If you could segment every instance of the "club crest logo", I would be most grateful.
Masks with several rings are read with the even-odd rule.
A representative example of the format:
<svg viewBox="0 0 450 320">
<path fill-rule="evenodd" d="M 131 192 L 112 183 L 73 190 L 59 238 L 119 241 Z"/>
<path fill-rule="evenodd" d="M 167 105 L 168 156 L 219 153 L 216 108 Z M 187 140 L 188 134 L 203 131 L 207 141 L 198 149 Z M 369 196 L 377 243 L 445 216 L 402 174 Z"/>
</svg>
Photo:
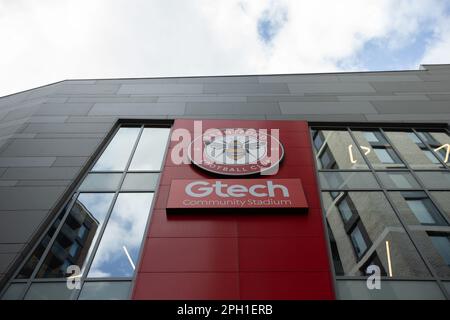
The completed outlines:
<svg viewBox="0 0 450 320">
<path fill-rule="evenodd" d="M 266 133 L 267 130 L 241 129 L 215 129 L 202 135 L 193 141 L 190 146 L 190 153 L 189 158 L 193 164 L 207 171 L 223 175 L 238 175 L 269 174 L 270 170 L 278 166 L 282 159 L 284 154 L 284 149 L 277 137 Z"/>
</svg>

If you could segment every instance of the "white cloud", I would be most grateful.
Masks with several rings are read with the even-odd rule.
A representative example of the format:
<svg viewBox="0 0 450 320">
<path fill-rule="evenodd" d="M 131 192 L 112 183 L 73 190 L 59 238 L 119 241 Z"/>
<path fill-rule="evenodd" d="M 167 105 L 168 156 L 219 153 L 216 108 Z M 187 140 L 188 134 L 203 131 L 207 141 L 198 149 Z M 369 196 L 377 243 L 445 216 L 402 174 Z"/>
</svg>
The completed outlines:
<svg viewBox="0 0 450 320">
<path fill-rule="evenodd" d="M 339 70 L 338 61 L 351 57 L 370 39 L 387 38 L 392 46 L 400 46 L 418 32 L 423 21 L 441 16 L 444 0 L 317 0 L 311 1 L 289 0 L 227 0 L 221 1 L 199 0 L 182 1 L 170 0 L 83 0 L 0 0 L 0 35 L 2 42 L 0 53 L 0 95 L 14 92 L 68 78 L 138 77 L 163 76 L 319 72 Z M 268 46 L 258 37 L 257 22 L 264 12 L 275 7 L 286 8 L 288 19 Z M 431 43 L 428 55 L 432 61 L 436 55 L 448 48 L 448 40 L 442 39 L 436 50 Z M 347 68 L 355 68 L 359 64 L 355 60 Z"/>
</svg>

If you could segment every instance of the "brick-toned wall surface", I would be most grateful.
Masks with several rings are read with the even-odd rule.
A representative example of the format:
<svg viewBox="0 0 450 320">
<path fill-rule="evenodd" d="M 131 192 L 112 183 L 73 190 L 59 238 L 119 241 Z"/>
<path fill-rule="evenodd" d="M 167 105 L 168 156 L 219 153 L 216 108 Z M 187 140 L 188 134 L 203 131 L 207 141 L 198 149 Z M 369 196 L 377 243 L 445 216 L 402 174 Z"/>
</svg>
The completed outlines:
<svg viewBox="0 0 450 320">
<path fill-rule="evenodd" d="M 179 118 L 200 119 L 204 118 L 215 119 L 299 120 L 328 122 L 411 122 L 450 123 L 450 65 L 427 65 L 416 71 L 284 75 L 211 77 L 161 78 L 86 80 L 69 80 L 0 98 L 0 280 L 27 249 L 31 241 L 65 194 L 70 191 L 84 166 L 91 158 L 118 119 L 172 119 Z"/>
</svg>

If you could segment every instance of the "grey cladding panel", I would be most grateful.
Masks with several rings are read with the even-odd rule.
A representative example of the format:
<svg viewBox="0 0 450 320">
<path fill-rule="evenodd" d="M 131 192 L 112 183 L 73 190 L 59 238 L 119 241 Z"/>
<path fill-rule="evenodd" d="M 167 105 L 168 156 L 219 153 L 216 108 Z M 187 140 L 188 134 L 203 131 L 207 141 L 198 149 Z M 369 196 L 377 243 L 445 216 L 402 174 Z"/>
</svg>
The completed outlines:
<svg viewBox="0 0 450 320">
<path fill-rule="evenodd" d="M 335 82 L 340 81 L 336 75 L 274 75 L 272 76 L 259 76 L 259 82 L 264 83 L 273 83 L 280 82 L 293 83 L 316 82 Z"/>
<path fill-rule="evenodd" d="M 384 74 L 377 75 L 365 74 L 365 75 L 362 74 L 358 75 L 339 75 L 339 79 L 342 81 L 355 82 L 381 82 L 404 81 L 421 81 L 421 78 L 419 76 L 412 74 L 408 75 L 408 74 L 404 75 L 400 74 L 396 75 L 382 75 Z"/>
<path fill-rule="evenodd" d="M 290 90 L 292 94 L 301 93 L 319 93 L 323 94 L 344 93 L 368 93 L 375 92 L 374 88 L 370 84 L 366 83 L 354 82 L 346 82 L 344 83 L 289 83 L 288 85 Z"/>
<path fill-rule="evenodd" d="M 192 102 L 188 102 L 186 108 L 186 115 L 224 115 L 231 114 L 240 115 L 249 114 L 253 115 L 264 114 L 280 114 L 280 110 L 278 104 L 273 102 L 266 102 L 256 103 L 258 102 L 247 103 L 229 102 L 231 103 L 223 102 L 213 102 L 209 103 L 201 102 L 196 103 Z"/>
<path fill-rule="evenodd" d="M 273 94 L 289 94 L 289 89 L 285 83 L 271 83 L 251 84 L 247 84 L 232 83 L 228 84 L 204 84 L 204 93 L 211 94 L 239 94 L 244 95 L 246 94 L 251 95 L 256 93 Z"/>
<path fill-rule="evenodd" d="M 55 162 L 56 158 L 57 157 L 0 157 L 0 167 L 47 167 L 51 165 Z"/>
<path fill-rule="evenodd" d="M 35 124 L 30 124 L 22 131 L 25 133 L 103 133 L 107 132 L 111 129 L 111 125 L 107 123 L 66 123 L 62 124 L 58 123 L 33 123 Z"/>
<path fill-rule="evenodd" d="M 64 191 L 66 187 L 40 187 L 37 186 L 33 187 L 0 187 L 0 210 L 47 210 L 53 207 L 58 199 Z"/>
<path fill-rule="evenodd" d="M 203 84 L 123 84 L 117 93 L 122 94 L 143 94 L 147 95 L 152 94 L 197 94 L 202 93 L 203 88 Z"/>
<path fill-rule="evenodd" d="M 143 116 L 162 115 L 180 115 L 184 113 L 185 107 L 185 103 L 175 103 L 136 103 L 132 104 L 116 103 L 96 103 L 92 109 L 89 113 L 89 115 L 99 115 L 103 116 L 107 115 L 124 116 L 130 116 L 139 115 Z"/>
<path fill-rule="evenodd" d="M 62 83 L 55 93 L 60 94 L 103 94 L 107 93 L 109 94 L 116 93 L 120 86 L 116 84 L 78 84 L 69 82 Z"/>
<path fill-rule="evenodd" d="M 450 81 L 445 82 L 375 82 L 371 85 L 379 92 L 426 92 L 450 92 Z"/>
<path fill-rule="evenodd" d="M 24 139 L 22 140 L 16 140 L 6 147 L 1 156 L 10 157 L 41 156 L 90 156 L 102 139 Z"/>
<path fill-rule="evenodd" d="M 50 180 L 54 179 L 58 180 L 64 180 L 73 179 L 77 175 L 80 170 L 80 167 L 49 167 L 37 167 L 33 168 L 8 168 L 3 175 L 1 179 L 20 180 Z"/>
<path fill-rule="evenodd" d="M 450 112 L 450 102 L 446 101 L 407 101 L 385 102 L 377 101 L 372 103 L 381 114 L 402 114 L 400 113 L 408 114 L 418 114 L 441 113 L 446 113 Z"/>
<path fill-rule="evenodd" d="M 34 115 L 86 115 L 92 107 L 93 103 L 67 103 L 57 104 L 52 103 L 48 104 L 43 104 Z"/>
<path fill-rule="evenodd" d="M 296 102 L 280 102 L 280 107 L 283 114 L 368 114 L 377 113 L 374 107 L 368 102 L 361 101 L 363 102 Z"/>
<path fill-rule="evenodd" d="M 24 243 L 28 242 L 30 238 L 48 214 L 48 211 L 44 210 L 37 210 L 29 211 L 6 211 L 0 212 L 0 242 L 5 243 Z"/>
<path fill-rule="evenodd" d="M 330 102 L 335 101 L 337 102 L 338 100 L 336 96 L 326 95 L 309 96 L 297 95 L 298 96 L 292 95 L 269 95 L 265 96 L 248 96 L 247 99 L 248 102 L 289 102 L 304 101 L 308 102 L 317 101 Z"/>
</svg>

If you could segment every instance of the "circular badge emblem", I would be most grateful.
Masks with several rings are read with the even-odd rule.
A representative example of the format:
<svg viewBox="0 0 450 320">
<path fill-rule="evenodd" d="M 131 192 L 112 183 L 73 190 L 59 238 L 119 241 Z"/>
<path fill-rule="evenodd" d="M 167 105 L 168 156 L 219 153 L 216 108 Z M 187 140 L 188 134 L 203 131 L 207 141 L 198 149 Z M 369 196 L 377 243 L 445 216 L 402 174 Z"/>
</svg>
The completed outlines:
<svg viewBox="0 0 450 320">
<path fill-rule="evenodd" d="M 189 157 L 191 162 L 195 165 L 207 171 L 223 175 L 245 175 L 260 174 L 271 169 L 279 164 L 284 155 L 284 150 L 279 140 L 268 134 L 262 133 L 255 130 L 233 129 L 216 129 L 195 139 L 190 145 L 190 152 Z"/>
</svg>

